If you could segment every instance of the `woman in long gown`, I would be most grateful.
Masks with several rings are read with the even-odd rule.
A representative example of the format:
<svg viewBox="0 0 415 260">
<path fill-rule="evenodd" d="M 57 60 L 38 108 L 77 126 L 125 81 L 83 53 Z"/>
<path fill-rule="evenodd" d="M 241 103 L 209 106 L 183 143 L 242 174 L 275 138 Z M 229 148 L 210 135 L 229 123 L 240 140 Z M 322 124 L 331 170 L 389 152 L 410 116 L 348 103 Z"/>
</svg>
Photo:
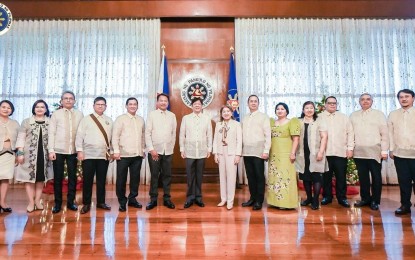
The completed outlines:
<svg viewBox="0 0 415 260">
<path fill-rule="evenodd" d="M 18 152 L 17 160 L 19 164 L 16 173 L 16 180 L 25 183 L 26 191 L 29 201 L 27 208 L 27 212 L 33 212 L 35 209 L 40 210 L 44 209 L 41 200 L 42 190 L 45 182 L 53 178 L 51 164 L 48 158 L 47 148 L 48 142 L 49 109 L 46 102 L 42 100 L 37 100 L 32 107 L 32 117 L 24 119 L 20 128 L 16 145 Z"/>
<path fill-rule="evenodd" d="M 267 201 L 269 205 L 284 209 L 293 209 L 298 207 L 298 195 L 296 171 L 294 165 L 297 147 L 299 142 L 300 128 L 300 121 L 296 118 L 288 119 L 289 109 L 285 103 L 280 102 L 276 105 L 275 110 L 277 119 L 271 119 L 271 140 L 272 140 L 270 153 L 268 175 L 268 190 Z"/>
<path fill-rule="evenodd" d="M 325 153 L 327 142 L 327 127 L 322 117 L 318 117 L 315 111 L 315 106 L 313 102 L 308 101 L 303 104 L 302 114 L 300 118 L 301 124 L 300 144 L 298 149 L 295 163 L 296 169 L 300 174 L 299 175 L 300 179 L 303 180 L 304 187 L 307 195 L 307 199 L 301 202 L 301 206 L 306 206 L 311 204 L 311 209 L 316 210 L 319 208 L 319 196 L 322 185 L 322 174 L 328 170 L 328 165 L 326 160 Z M 314 188 L 314 197 L 312 191 Z"/>
</svg>

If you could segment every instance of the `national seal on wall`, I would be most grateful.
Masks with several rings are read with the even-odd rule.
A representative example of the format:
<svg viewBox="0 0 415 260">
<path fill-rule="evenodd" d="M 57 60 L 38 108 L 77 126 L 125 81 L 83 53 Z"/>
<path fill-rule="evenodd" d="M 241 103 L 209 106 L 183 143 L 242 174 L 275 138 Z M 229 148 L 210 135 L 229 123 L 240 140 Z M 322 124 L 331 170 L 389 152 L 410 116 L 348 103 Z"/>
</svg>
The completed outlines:
<svg viewBox="0 0 415 260">
<path fill-rule="evenodd" d="M 0 4 L 0 35 L 2 35 L 6 33 L 11 27 L 13 21 L 12 14 L 9 8 L 3 4 L 1 2 Z"/>
<path fill-rule="evenodd" d="M 207 80 L 201 77 L 193 77 L 185 81 L 185 82 L 181 90 L 181 98 L 185 105 L 191 108 L 192 100 L 197 99 L 203 100 L 202 101 L 204 109 L 212 102 L 214 95 L 213 87 Z"/>
</svg>

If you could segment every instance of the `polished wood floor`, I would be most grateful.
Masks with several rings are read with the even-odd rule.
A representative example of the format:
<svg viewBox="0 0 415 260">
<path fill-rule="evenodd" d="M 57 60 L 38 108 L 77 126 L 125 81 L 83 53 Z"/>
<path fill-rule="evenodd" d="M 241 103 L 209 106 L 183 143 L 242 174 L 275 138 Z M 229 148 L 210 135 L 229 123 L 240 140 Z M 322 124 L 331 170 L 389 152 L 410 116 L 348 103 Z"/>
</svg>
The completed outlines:
<svg viewBox="0 0 415 260">
<path fill-rule="evenodd" d="M 26 195 L 23 185 L 12 185 L 8 195 L 8 201 L 13 210 L 12 214 L 0 213 L 0 259 L 164 259 L 168 258 L 191 259 L 229 257 L 235 259 L 355 259 L 415 259 L 415 214 L 397 218 L 393 212 L 399 205 L 399 188 L 395 186 L 384 186 L 382 204 L 379 211 L 373 211 L 368 208 L 357 208 L 345 209 L 334 203 L 314 212 L 307 207 L 301 207 L 297 210 L 287 211 L 264 207 L 261 211 L 253 211 L 248 208 L 243 208 L 239 205 L 250 196 L 246 186 L 236 192 L 235 207 L 231 210 L 215 207 L 219 200 L 219 184 L 207 184 L 203 186 L 205 209 L 194 205 L 188 209 L 183 208 L 186 184 L 172 184 L 172 198 L 176 205 L 174 210 L 159 206 L 151 211 L 130 208 L 124 213 L 119 212 L 114 186 L 107 185 L 107 202 L 113 207 L 111 211 L 98 210 L 93 206 L 90 214 L 82 215 L 77 212 L 63 210 L 60 214 L 52 215 L 53 195 L 44 195 L 45 210 L 26 214 Z M 139 201 L 144 205 L 148 200 L 148 186 L 140 186 Z M 78 192 L 77 202 L 81 203 L 81 192 Z M 350 202 L 356 201 L 357 197 L 349 197 Z"/>
</svg>

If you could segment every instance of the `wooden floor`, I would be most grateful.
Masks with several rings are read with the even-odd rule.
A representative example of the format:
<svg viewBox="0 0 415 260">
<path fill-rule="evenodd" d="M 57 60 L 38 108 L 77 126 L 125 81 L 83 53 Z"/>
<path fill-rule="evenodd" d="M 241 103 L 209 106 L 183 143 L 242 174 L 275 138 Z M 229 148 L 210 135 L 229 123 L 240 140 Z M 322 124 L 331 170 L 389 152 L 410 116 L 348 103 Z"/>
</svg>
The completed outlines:
<svg viewBox="0 0 415 260">
<path fill-rule="evenodd" d="M 80 215 L 79 212 L 65 211 L 52 216 L 53 195 L 44 195 L 45 210 L 26 214 L 26 195 L 23 185 L 13 185 L 9 191 L 8 200 L 14 211 L 10 214 L 0 213 L 0 259 L 161 259 L 170 258 L 181 259 L 185 258 L 192 259 L 228 257 L 235 259 L 335 259 L 415 259 L 415 212 L 410 216 L 396 217 L 393 212 L 399 205 L 399 188 L 395 186 L 384 186 L 380 211 L 372 211 L 368 208 L 357 208 L 345 209 L 334 203 L 315 212 L 306 207 L 301 207 L 297 210 L 287 211 L 264 207 L 261 211 L 253 211 L 249 208 L 243 208 L 239 205 L 250 196 L 247 186 L 237 190 L 234 210 L 215 207 L 219 200 L 219 184 L 207 184 L 203 186 L 205 209 L 194 205 L 188 209 L 183 208 L 186 184 L 172 184 L 172 199 L 176 204 L 176 209 L 171 210 L 161 205 L 151 211 L 131 209 L 123 213 L 118 212 L 118 205 L 113 185 L 107 186 L 107 202 L 114 208 L 110 211 L 98 210 L 93 206 L 90 214 Z M 144 205 L 148 200 L 148 186 L 140 186 L 139 201 Z M 77 201 L 81 203 L 81 192 L 77 192 Z M 356 201 L 357 197 L 349 197 L 350 202 Z"/>
</svg>

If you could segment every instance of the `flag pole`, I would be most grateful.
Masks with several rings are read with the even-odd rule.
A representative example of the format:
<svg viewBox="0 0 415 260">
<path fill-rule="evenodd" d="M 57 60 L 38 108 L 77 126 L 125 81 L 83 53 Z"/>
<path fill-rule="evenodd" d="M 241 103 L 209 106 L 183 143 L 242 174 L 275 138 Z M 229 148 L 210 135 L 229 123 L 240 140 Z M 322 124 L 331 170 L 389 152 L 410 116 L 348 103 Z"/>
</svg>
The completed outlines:
<svg viewBox="0 0 415 260">
<path fill-rule="evenodd" d="M 239 181 L 239 173 L 238 168 L 237 166 L 236 173 L 236 184 L 235 182 L 236 189 L 241 189 L 241 185 Z M 232 53 L 232 58 L 234 58 L 234 52 L 235 50 L 233 46 L 231 46 L 230 49 L 231 55 Z"/>
</svg>

